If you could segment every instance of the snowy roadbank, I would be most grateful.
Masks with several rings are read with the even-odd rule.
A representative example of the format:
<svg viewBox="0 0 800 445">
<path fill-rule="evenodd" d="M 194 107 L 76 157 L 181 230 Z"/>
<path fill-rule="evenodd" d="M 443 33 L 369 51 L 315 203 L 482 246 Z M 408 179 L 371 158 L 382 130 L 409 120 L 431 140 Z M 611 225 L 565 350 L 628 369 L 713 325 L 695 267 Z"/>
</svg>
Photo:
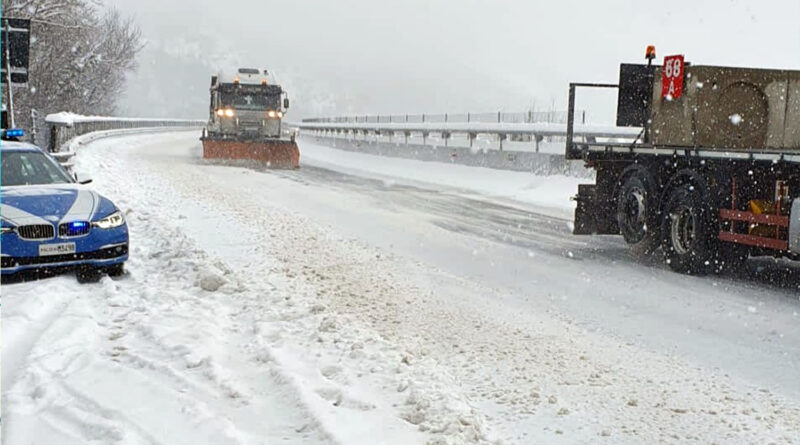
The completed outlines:
<svg viewBox="0 0 800 445">
<path fill-rule="evenodd" d="M 196 135 L 174 134 L 114 138 L 93 143 L 79 151 L 75 170 L 93 174 L 97 188 L 127 210 L 133 248 L 129 276 L 82 287 L 70 277 L 3 286 L 3 406 L 5 443 L 335 443 L 343 444 L 476 443 L 794 443 L 800 431 L 800 410 L 783 383 L 773 385 L 767 372 L 748 373 L 715 356 L 715 348 L 739 361 L 772 362 L 773 373 L 786 380 L 797 364 L 796 300 L 790 301 L 785 292 L 731 282 L 682 277 L 624 261 L 612 242 L 587 243 L 566 237 L 566 223 L 462 197 L 483 192 L 504 199 L 523 199 L 526 184 L 535 184 L 525 205 L 546 208 L 556 217 L 570 211 L 556 195 L 566 184 L 507 176 L 470 181 L 470 170 L 427 170 L 386 162 L 377 182 L 308 167 L 296 172 L 270 172 L 203 164 Z M 364 174 L 376 163 L 338 158 L 339 151 L 301 145 L 301 162 Z M 429 185 L 442 178 L 459 191 L 442 192 Z M 407 184 L 391 179 L 410 170 L 416 171 Z M 635 288 L 654 288 L 652 296 L 637 296 Z M 649 324 L 653 333 L 630 334 Z M 670 348 L 649 337 L 668 337 Z"/>
<path fill-rule="evenodd" d="M 569 198 L 577 193 L 578 184 L 589 182 L 589 180 L 560 175 L 536 176 L 526 172 L 509 171 L 434 162 L 428 162 L 396 158 L 390 158 L 363 153 L 355 153 L 328 147 L 302 139 L 301 164 L 325 168 L 363 176 L 389 180 L 403 178 L 405 182 L 426 185 L 444 186 L 489 197 L 500 198 L 525 203 L 536 208 L 541 213 L 557 217 L 571 219 L 576 204 Z"/>
</svg>

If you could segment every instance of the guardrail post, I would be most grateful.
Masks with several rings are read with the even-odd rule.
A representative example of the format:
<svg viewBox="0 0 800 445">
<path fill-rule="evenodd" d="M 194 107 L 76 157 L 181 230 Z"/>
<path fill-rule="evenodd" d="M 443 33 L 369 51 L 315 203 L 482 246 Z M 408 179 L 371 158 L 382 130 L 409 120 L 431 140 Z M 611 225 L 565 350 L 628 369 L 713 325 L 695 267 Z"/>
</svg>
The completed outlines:
<svg viewBox="0 0 800 445">
<path fill-rule="evenodd" d="M 534 133 L 533 138 L 535 145 L 535 152 L 538 153 L 539 153 L 540 149 L 539 144 L 543 139 L 544 137 Z"/>
<path fill-rule="evenodd" d="M 49 152 L 55 152 L 57 147 L 59 146 L 58 141 L 58 128 L 55 124 L 50 127 L 50 139 L 48 149 Z"/>
<path fill-rule="evenodd" d="M 449 133 L 447 132 L 443 132 L 442 135 L 444 139 L 445 143 L 445 147 L 448 147 Z M 444 116 L 444 122 L 447 123 L 448 121 L 448 113 L 445 113 Z"/>
</svg>

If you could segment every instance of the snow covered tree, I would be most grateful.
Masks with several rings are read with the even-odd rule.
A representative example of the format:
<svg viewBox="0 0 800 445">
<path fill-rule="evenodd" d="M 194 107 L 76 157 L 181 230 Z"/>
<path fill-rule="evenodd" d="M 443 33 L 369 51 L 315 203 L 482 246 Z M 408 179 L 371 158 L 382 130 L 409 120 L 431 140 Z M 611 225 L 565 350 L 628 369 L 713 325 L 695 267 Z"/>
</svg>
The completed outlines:
<svg viewBox="0 0 800 445">
<path fill-rule="evenodd" d="M 38 109 L 42 115 L 53 112 L 64 111 L 93 115 L 114 115 L 117 98 L 124 91 L 125 74 L 136 67 L 135 58 L 142 45 L 140 30 L 131 19 L 123 17 L 116 10 L 104 7 L 99 0 L 10 0 L 2 2 L 2 16 L 10 18 L 27 18 L 32 20 L 31 25 L 29 77 L 27 88 L 14 88 L 14 98 L 17 121 L 27 124 L 31 109 Z"/>
</svg>

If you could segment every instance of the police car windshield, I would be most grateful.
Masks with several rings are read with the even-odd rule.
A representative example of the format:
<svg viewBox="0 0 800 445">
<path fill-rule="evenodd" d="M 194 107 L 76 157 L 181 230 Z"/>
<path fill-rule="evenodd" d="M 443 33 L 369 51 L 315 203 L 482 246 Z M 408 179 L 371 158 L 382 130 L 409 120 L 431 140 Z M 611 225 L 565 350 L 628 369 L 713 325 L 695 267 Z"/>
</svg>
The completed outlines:
<svg viewBox="0 0 800 445">
<path fill-rule="evenodd" d="M 9 152 L 7 151 L 2 153 L 0 160 L 2 167 L 0 174 L 0 184 L 4 186 L 33 185 L 67 183 L 73 182 L 69 175 L 59 166 L 42 153 L 22 151 L 18 152 Z"/>
</svg>

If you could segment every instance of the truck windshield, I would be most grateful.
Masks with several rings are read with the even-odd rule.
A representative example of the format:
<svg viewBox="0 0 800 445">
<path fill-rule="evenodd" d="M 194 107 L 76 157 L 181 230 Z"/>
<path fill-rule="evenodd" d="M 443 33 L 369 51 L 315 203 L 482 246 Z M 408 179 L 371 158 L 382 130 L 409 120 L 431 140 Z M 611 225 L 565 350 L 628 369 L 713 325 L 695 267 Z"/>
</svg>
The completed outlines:
<svg viewBox="0 0 800 445">
<path fill-rule="evenodd" d="M 241 109 L 263 110 L 264 109 L 276 109 L 279 102 L 277 97 L 273 96 L 254 94 L 238 94 L 234 96 L 234 108 Z"/>
<path fill-rule="evenodd" d="M 280 96 L 267 94 L 260 92 L 238 92 L 222 96 L 223 105 L 242 110 L 275 110 L 279 109 L 280 101 Z"/>
</svg>

